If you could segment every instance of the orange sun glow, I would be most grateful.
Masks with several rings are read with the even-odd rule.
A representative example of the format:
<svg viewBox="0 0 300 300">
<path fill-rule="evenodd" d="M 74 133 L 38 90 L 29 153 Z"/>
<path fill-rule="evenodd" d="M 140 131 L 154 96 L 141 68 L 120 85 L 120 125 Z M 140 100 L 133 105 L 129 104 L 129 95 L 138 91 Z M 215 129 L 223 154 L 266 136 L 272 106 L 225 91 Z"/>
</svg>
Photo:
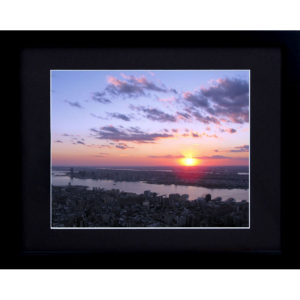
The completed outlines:
<svg viewBox="0 0 300 300">
<path fill-rule="evenodd" d="M 194 158 L 190 157 L 186 157 L 181 160 L 181 164 L 185 166 L 196 166 L 197 164 L 197 160 Z"/>
</svg>

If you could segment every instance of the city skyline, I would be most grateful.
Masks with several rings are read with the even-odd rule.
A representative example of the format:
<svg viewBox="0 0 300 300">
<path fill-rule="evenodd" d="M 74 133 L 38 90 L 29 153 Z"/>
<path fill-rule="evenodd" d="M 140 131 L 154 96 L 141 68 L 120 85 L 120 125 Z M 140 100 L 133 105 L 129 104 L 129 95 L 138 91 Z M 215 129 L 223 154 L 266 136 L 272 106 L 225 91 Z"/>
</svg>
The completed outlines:
<svg viewBox="0 0 300 300">
<path fill-rule="evenodd" d="M 249 165 L 249 70 L 220 71 L 198 70 L 175 71 L 141 70 L 74 71 L 51 70 L 51 153 L 52 165 L 71 166 L 196 166 L 213 166 Z"/>
</svg>

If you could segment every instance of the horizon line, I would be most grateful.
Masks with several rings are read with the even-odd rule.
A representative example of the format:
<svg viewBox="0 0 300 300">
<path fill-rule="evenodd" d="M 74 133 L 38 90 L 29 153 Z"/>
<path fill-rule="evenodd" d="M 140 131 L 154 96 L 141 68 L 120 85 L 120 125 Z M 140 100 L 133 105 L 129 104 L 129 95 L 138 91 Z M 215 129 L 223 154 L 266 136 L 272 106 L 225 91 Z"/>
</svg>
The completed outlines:
<svg viewBox="0 0 300 300">
<path fill-rule="evenodd" d="M 159 165 L 138 165 L 140 166 L 132 165 L 109 165 L 51 165 L 51 167 L 168 167 L 172 168 L 181 167 L 187 168 L 202 167 L 249 167 L 249 163 L 248 165 L 207 165 L 189 166 L 179 166 L 181 165 L 175 166 L 167 165 L 163 166 Z"/>
</svg>

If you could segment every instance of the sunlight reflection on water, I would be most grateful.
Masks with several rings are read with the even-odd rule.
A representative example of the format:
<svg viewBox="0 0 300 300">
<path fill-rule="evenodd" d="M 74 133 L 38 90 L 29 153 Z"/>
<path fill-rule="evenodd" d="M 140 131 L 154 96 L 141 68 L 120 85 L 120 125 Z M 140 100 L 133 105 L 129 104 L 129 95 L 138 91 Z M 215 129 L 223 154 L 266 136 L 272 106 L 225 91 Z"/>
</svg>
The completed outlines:
<svg viewBox="0 0 300 300">
<path fill-rule="evenodd" d="M 137 193 L 138 194 L 142 194 L 145 190 L 149 190 L 158 194 L 159 195 L 168 195 L 173 193 L 184 194 L 188 194 L 191 201 L 199 197 L 205 196 L 207 194 L 211 194 L 213 198 L 220 197 L 224 200 L 229 198 L 233 198 L 237 201 L 245 200 L 249 201 L 249 191 L 242 189 L 211 189 L 203 187 L 193 186 L 173 185 L 153 184 L 149 184 L 141 181 L 137 182 L 125 182 L 127 181 L 116 182 L 112 180 L 90 179 L 82 179 L 76 178 L 70 179 L 70 176 L 64 176 L 65 172 L 56 171 L 54 176 L 52 174 L 52 185 L 59 186 L 64 186 L 70 183 L 73 185 L 81 185 L 88 186 L 90 189 L 94 187 L 106 189 L 119 189 L 120 191 Z"/>
</svg>

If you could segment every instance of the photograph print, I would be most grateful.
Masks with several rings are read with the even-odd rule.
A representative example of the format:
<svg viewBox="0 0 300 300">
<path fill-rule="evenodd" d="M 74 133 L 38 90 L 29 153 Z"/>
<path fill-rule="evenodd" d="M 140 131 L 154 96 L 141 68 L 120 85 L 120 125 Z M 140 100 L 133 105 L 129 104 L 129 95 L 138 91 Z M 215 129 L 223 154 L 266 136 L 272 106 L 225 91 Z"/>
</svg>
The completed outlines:
<svg viewBox="0 0 300 300">
<path fill-rule="evenodd" d="M 250 228 L 250 120 L 250 70 L 50 70 L 51 139 L 51 171 L 50 228 L 55 229 L 158 229 L 203 229 Z"/>
</svg>

